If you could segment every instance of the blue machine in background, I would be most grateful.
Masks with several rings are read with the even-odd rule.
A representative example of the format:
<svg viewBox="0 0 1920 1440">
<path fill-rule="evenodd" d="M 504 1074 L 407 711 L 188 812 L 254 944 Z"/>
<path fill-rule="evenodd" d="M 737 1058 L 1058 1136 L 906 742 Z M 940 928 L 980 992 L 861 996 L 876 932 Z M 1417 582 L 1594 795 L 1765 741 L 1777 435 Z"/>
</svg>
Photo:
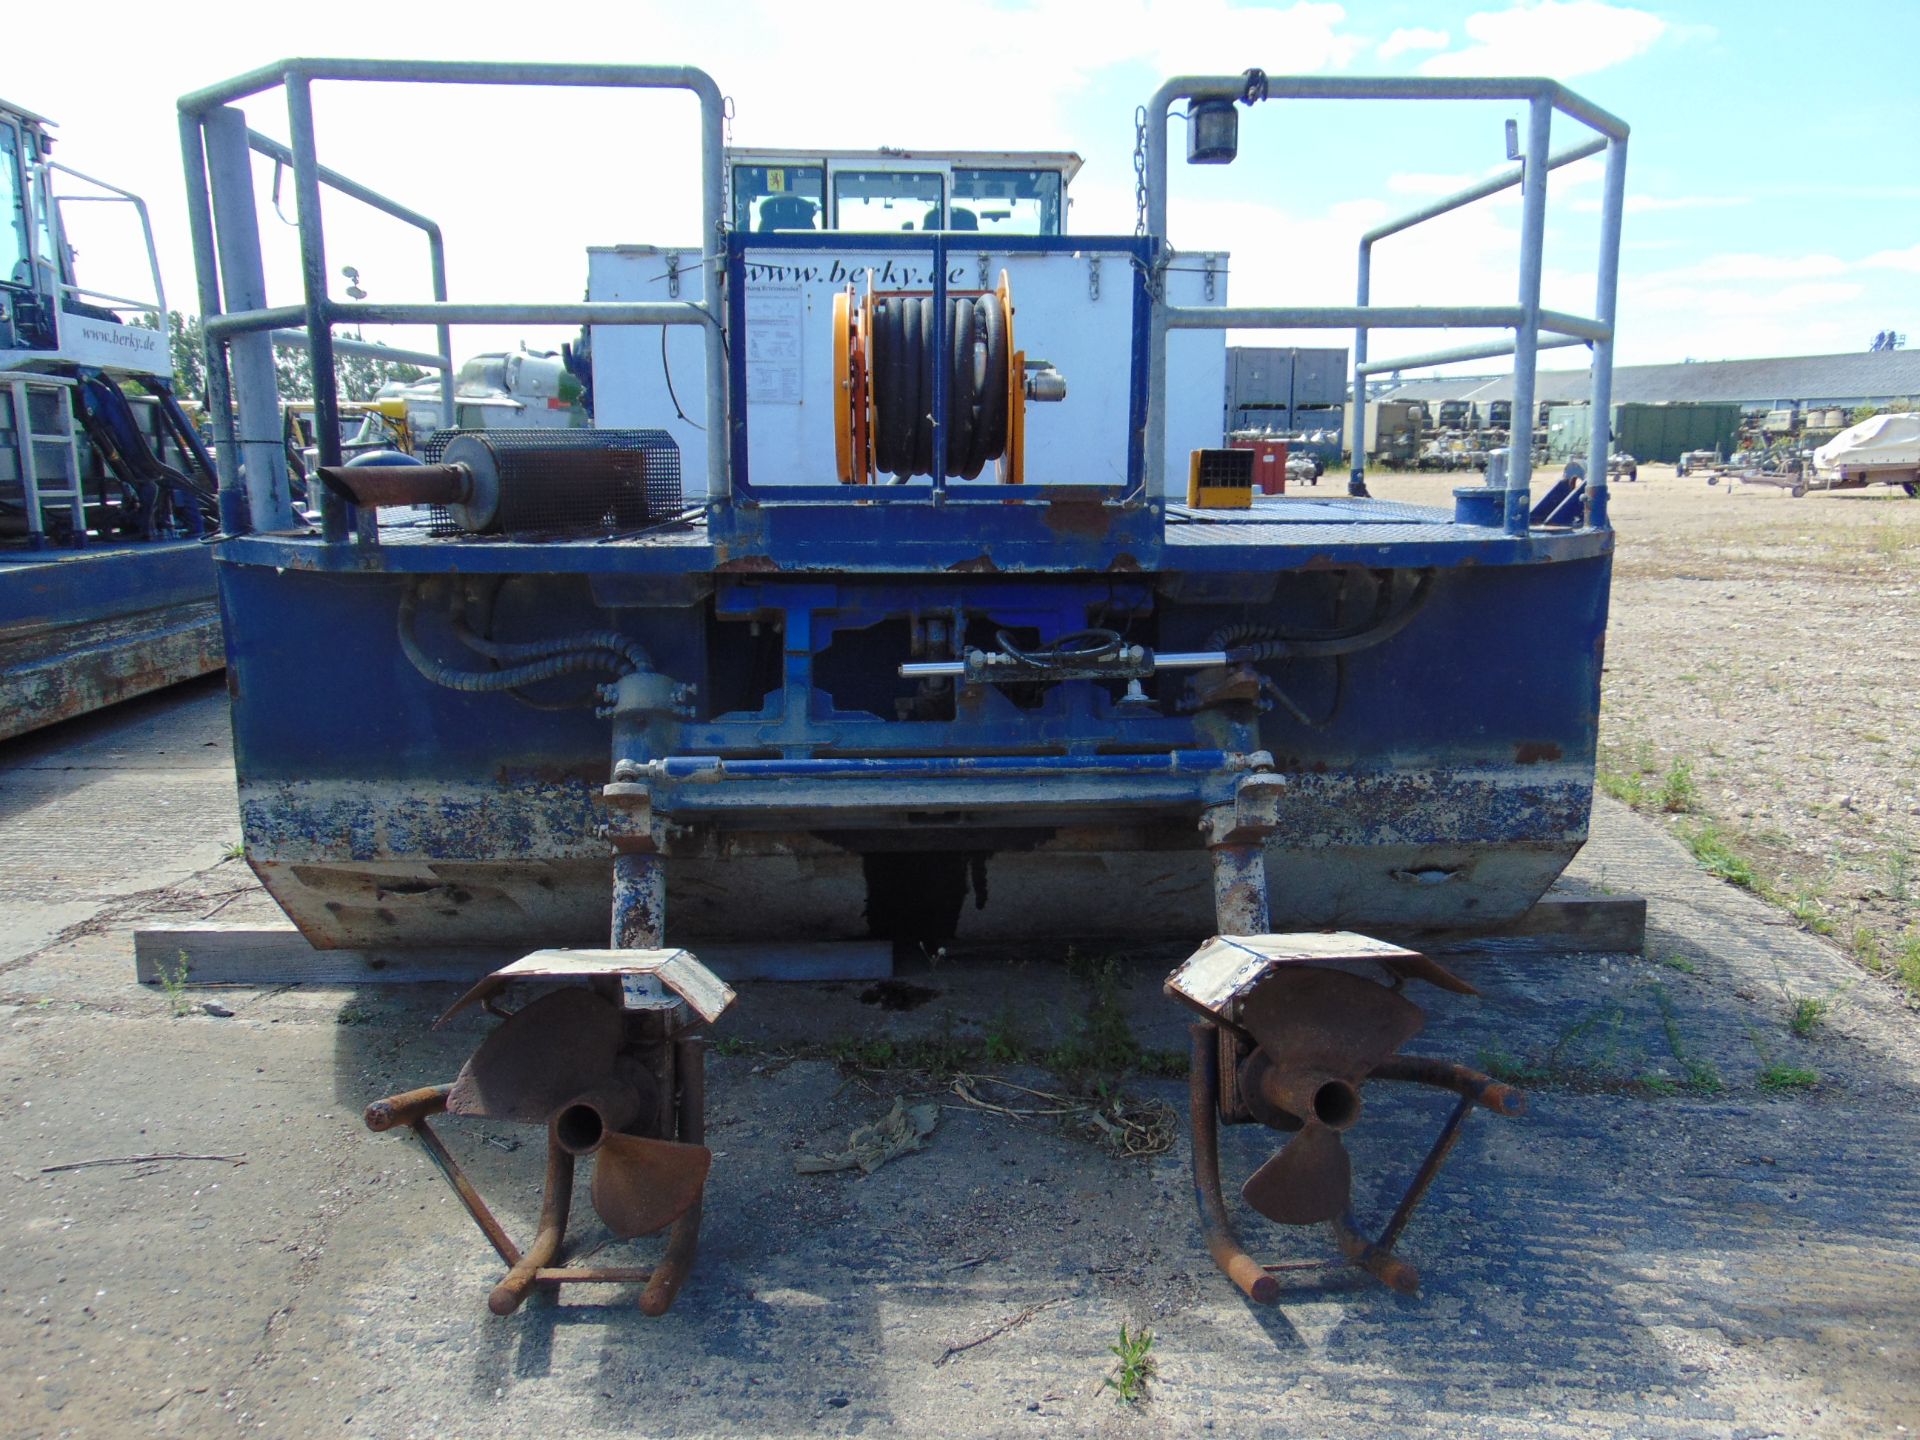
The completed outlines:
<svg viewBox="0 0 1920 1440">
<path fill-rule="evenodd" d="M 138 196 L 53 161 L 52 121 L 0 101 L 0 740 L 218 668 L 222 658 L 211 552 L 201 539 L 213 530 L 214 464 L 175 395 L 165 304 L 145 205 Z M 136 217 L 150 267 L 151 294 L 135 300 L 84 287 L 76 279 L 69 221 L 84 201 L 95 215 L 120 207 Z M 143 311 L 151 324 L 129 323 Z"/>
<path fill-rule="evenodd" d="M 228 425 L 228 363 L 287 311 L 220 300 L 256 221 L 251 195 L 206 183 L 246 136 L 237 101 L 286 86 L 325 491 L 319 532 L 300 531 L 276 497 L 246 490 L 221 444 L 224 534 L 217 546 L 247 857 L 276 899 L 317 946 L 609 946 L 615 956 L 710 939 L 883 937 L 916 944 L 1044 934 L 1270 936 L 1275 928 L 1497 926 L 1532 906 L 1586 839 L 1611 556 L 1603 426 L 1579 503 L 1532 524 L 1527 451 L 1442 511 L 1351 496 L 1238 500 L 1248 478 L 1221 435 L 1187 454 L 1168 427 L 1182 344 L 1235 329 L 1353 328 L 1357 406 L 1368 374 L 1512 353 L 1517 405 L 1530 412 L 1537 347 L 1591 344 L 1598 415 L 1606 415 L 1626 127 L 1550 81 L 1202 77 L 1168 82 L 1145 109 L 1141 235 L 1071 238 L 1032 214 L 1036 167 L 909 156 L 894 169 L 782 161 L 728 174 L 718 89 L 701 71 L 652 67 L 291 60 L 188 97 L 181 106 L 216 423 Z M 328 298 L 320 187 L 309 90 L 332 80 L 687 89 L 702 103 L 704 191 L 697 298 L 521 305 L 341 303 Z M 1186 102 L 1190 161 L 1231 160 L 1240 110 L 1291 98 L 1517 102 L 1527 110 L 1523 166 L 1407 223 L 1536 177 L 1526 185 L 1515 304 L 1381 307 L 1359 305 L 1327 308 L 1178 303 L 1168 293 L 1167 115 Z M 577 323 L 595 327 L 595 411 L 638 379 L 607 364 L 607 329 L 686 326 L 705 363 L 672 383 L 708 439 L 695 474 L 662 428 L 437 437 L 429 465 L 340 467 L 330 408 L 331 332 L 340 323 Z M 1595 317 L 1544 311 L 1539 292 L 1549 170 L 1602 147 L 1609 154 Z M 1331 1135 L 1352 1119 L 1326 1096 L 1369 1075 L 1442 1084 L 1491 1109 L 1487 1079 L 1395 1075 L 1374 1055 L 1347 1079 L 1321 1077 L 1282 1190 L 1332 1195 Z M 1234 993 L 1206 1009 L 1214 1090 L 1226 1065 L 1284 1112 L 1293 1083 L 1245 1067 L 1289 1048 Z M 1461 327 L 1506 336 L 1369 363 L 1369 330 Z M 1275 1219 L 1335 1219 L 1327 1203 L 1284 1204 L 1248 1197 Z M 1560 155 L 1548 148 L 1555 114 L 1600 136 Z M 1280 1122 L 1228 1088 L 1205 1113 Z M 1273 1286 L 1236 1264 L 1233 1245 L 1215 1256 L 1258 1299 Z M 748 181 L 780 203 L 729 207 Z M 239 425 L 272 400 L 240 392 Z M 862 229 L 877 206 L 907 223 Z"/>
</svg>

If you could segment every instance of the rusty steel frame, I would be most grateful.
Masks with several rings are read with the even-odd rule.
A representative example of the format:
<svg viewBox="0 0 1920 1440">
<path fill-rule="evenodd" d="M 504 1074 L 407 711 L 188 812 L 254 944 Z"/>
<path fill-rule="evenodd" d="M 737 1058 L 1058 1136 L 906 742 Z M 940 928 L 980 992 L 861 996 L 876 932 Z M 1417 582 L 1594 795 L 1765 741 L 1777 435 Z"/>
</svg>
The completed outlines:
<svg viewBox="0 0 1920 1440">
<path fill-rule="evenodd" d="M 666 1314 L 690 1272 L 697 1250 L 703 1202 L 697 1201 L 671 1225 L 662 1259 L 651 1267 L 575 1266 L 560 1263 L 573 1192 L 574 1157 L 550 1137 L 541 1213 L 534 1241 L 524 1252 L 517 1246 L 429 1121 L 446 1109 L 450 1085 L 436 1085 L 400 1093 L 368 1104 L 363 1116 L 368 1129 L 377 1133 L 404 1126 L 419 1140 L 486 1238 L 510 1269 L 489 1295 L 489 1310 L 502 1317 L 516 1311 L 534 1289 L 576 1284 L 637 1284 L 645 1286 L 638 1308 L 651 1318 Z M 679 1084 L 674 1114 L 677 1137 L 688 1144 L 704 1144 L 704 1045 L 695 1037 L 682 1037 L 671 1043 Z"/>
<path fill-rule="evenodd" d="M 1394 1254 L 1396 1245 L 1458 1139 L 1465 1118 L 1476 1105 L 1509 1117 L 1526 1113 L 1525 1094 L 1460 1065 L 1423 1056 L 1396 1055 L 1369 1072 L 1368 1079 L 1421 1084 L 1452 1091 L 1460 1097 L 1377 1240 L 1364 1236 L 1351 1210 L 1327 1223 L 1344 1260 L 1307 1260 L 1264 1264 L 1254 1259 L 1241 1244 L 1227 1210 L 1220 1180 L 1218 1138 L 1222 1099 L 1220 1063 L 1222 1028 L 1202 1021 L 1189 1027 L 1192 1045 L 1189 1085 L 1193 1185 L 1204 1239 L 1214 1261 L 1245 1295 L 1258 1303 L 1273 1304 L 1281 1294 L 1277 1274 L 1359 1268 L 1400 1294 L 1417 1294 L 1420 1280 L 1418 1269 Z"/>
</svg>

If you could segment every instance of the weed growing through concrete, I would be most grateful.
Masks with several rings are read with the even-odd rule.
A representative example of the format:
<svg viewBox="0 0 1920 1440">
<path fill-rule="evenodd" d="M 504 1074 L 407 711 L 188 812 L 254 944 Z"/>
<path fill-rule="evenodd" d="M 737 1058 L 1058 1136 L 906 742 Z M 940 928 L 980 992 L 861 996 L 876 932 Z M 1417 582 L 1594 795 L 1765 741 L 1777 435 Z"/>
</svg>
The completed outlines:
<svg viewBox="0 0 1920 1440">
<path fill-rule="evenodd" d="M 1895 957 L 1895 969 L 1903 984 L 1911 991 L 1920 994 L 1920 929 L 1910 928 L 1897 938 L 1899 948 Z"/>
<path fill-rule="evenodd" d="M 1785 908 L 1802 927 L 1815 934 L 1824 935 L 1832 934 L 1834 927 L 1825 905 L 1813 890 L 1804 888 L 1797 891 L 1786 903 Z"/>
<path fill-rule="evenodd" d="M 1622 771 L 1604 766 L 1596 770 L 1596 780 L 1602 791 L 1610 797 L 1633 808 L 1639 808 L 1645 803 L 1645 787 L 1641 778 L 1636 772 Z"/>
<path fill-rule="evenodd" d="M 244 842 L 236 842 L 226 847 L 222 857 L 227 860 L 240 860 L 245 858 L 245 847 Z"/>
<path fill-rule="evenodd" d="M 1018 1017 L 1010 1004 L 1003 1004 L 991 1024 L 984 1038 L 984 1052 L 987 1060 L 1000 1064 L 1018 1063 L 1025 1058 L 1028 1048 Z"/>
<path fill-rule="evenodd" d="M 1885 967 L 1886 961 L 1879 938 L 1869 926 L 1861 925 L 1855 928 L 1850 950 L 1856 960 L 1871 972 L 1880 973 Z"/>
<path fill-rule="evenodd" d="M 186 994 L 186 987 L 189 968 L 188 956 L 186 950 L 179 950 L 176 964 L 171 967 L 161 962 L 156 968 L 156 978 L 168 1002 L 172 1018 L 181 1018 L 191 1012 L 192 1006 Z"/>
<path fill-rule="evenodd" d="M 1898 846 L 1887 854 L 1885 862 L 1888 874 L 1888 898 L 1897 903 L 1904 903 L 1910 898 L 1912 890 L 1913 861 L 1911 851 L 1903 846 Z"/>
<path fill-rule="evenodd" d="M 1089 957 L 1070 947 L 1067 960 L 1068 972 L 1088 985 L 1086 1013 L 1076 1019 L 1068 1036 L 1046 1053 L 1046 1066 L 1075 1084 L 1097 1090 L 1109 1085 L 1137 1062 L 1141 1051 L 1126 1016 L 1117 961 L 1111 956 Z"/>
<path fill-rule="evenodd" d="M 1695 809 L 1698 796 L 1690 762 L 1683 758 L 1675 758 L 1657 791 L 1656 797 L 1661 809 L 1670 813 L 1689 813 Z"/>
<path fill-rule="evenodd" d="M 1793 1000 L 1789 1018 L 1789 1027 L 1793 1034 L 1803 1039 L 1809 1039 L 1825 1018 L 1830 1008 L 1828 1000 L 1815 997 L 1801 997 Z"/>
<path fill-rule="evenodd" d="M 1819 1087 L 1821 1077 L 1817 1071 L 1809 1068 L 1770 1063 L 1761 1070 L 1757 1078 L 1757 1084 L 1762 1091 L 1773 1094 L 1781 1094 L 1810 1091 Z"/>
<path fill-rule="evenodd" d="M 1552 1079 L 1551 1075 L 1544 1067 L 1520 1059 L 1501 1049 L 1487 1048 L 1480 1051 L 1478 1057 L 1479 1066 L 1486 1074 L 1503 1083 L 1518 1086 L 1538 1085 Z"/>
<path fill-rule="evenodd" d="M 1140 1074 L 1157 1078 L 1186 1079 L 1190 1071 L 1190 1056 L 1187 1051 L 1178 1049 L 1145 1049 L 1140 1052 L 1136 1067 Z"/>
<path fill-rule="evenodd" d="M 1676 954 L 1668 957 L 1661 962 L 1665 967 L 1687 974 L 1697 974 L 1697 966 L 1691 959 L 1685 956 Z"/>
<path fill-rule="evenodd" d="M 1148 1384 L 1155 1372 L 1155 1362 L 1151 1354 L 1155 1337 L 1150 1329 L 1131 1330 L 1123 1321 L 1117 1343 L 1108 1349 L 1119 1360 L 1115 1372 L 1104 1380 L 1105 1387 L 1114 1390 L 1119 1403 L 1128 1406 L 1138 1405 L 1148 1399 Z"/>
<path fill-rule="evenodd" d="M 1757 893 L 1763 893 L 1763 886 L 1750 861 L 1738 852 L 1732 840 L 1711 821 L 1704 821 L 1681 834 L 1683 841 L 1694 856 L 1708 872 L 1741 888 Z"/>
<path fill-rule="evenodd" d="M 1725 1082 L 1712 1062 L 1692 1054 L 1682 1037 L 1671 1000 L 1662 986 L 1653 985 L 1652 995 L 1660 1012 L 1664 1034 L 1671 1054 L 1683 1073 L 1681 1087 L 1691 1094 L 1709 1096 L 1723 1094 L 1726 1088 Z"/>
<path fill-rule="evenodd" d="M 1735 835 L 1706 815 L 1691 761 L 1681 756 L 1670 760 L 1663 772 L 1654 746 L 1644 738 L 1614 741 L 1603 736 L 1595 783 L 1606 795 L 1646 813 L 1700 816 L 1697 820 L 1676 824 L 1673 831 L 1706 871 L 1786 911 L 1803 929 L 1823 937 L 1836 935 L 1836 920 L 1827 896 L 1840 864 L 1836 859 L 1825 878 L 1789 888 L 1767 881 L 1750 852 L 1753 846 L 1791 848 L 1791 837 L 1770 829 Z M 1891 951 L 1869 925 L 1856 925 L 1847 949 L 1862 966 L 1876 973 L 1891 973 L 1916 999 L 1920 999 L 1920 931 L 1911 928 L 1891 941 Z M 1880 893 L 1897 904 L 1905 904 L 1916 894 L 1914 853 L 1899 842 L 1881 861 L 1887 880 Z"/>
</svg>

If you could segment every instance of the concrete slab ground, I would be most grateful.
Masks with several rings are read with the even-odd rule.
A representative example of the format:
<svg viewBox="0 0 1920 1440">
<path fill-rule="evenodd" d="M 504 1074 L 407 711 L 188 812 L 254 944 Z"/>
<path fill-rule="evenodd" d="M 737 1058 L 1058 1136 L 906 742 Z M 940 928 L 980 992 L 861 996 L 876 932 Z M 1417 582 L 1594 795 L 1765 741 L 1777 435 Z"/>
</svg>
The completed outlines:
<svg viewBox="0 0 1920 1440">
<path fill-rule="evenodd" d="M 0 747 L 0 1430 L 11 1436 L 335 1436 L 712 1435 L 1867 1436 L 1920 1430 L 1920 1214 L 1911 1173 L 1920 1138 L 1920 1033 L 1899 1001 L 1775 911 L 1704 876 L 1663 833 L 1604 803 L 1577 872 L 1587 885 L 1646 894 L 1652 919 L 1646 956 L 1474 955 L 1451 961 L 1484 995 L 1422 997 L 1432 1019 L 1416 1048 L 1519 1076 L 1534 1098 L 1525 1119 L 1476 1118 L 1402 1247 L 1426 1276 L 1421 1297 L 1402 1299 L 1352 1273 L 1291 1284 L 1274 1308 L 1251 1307 L 1208 1264 L 1193 1219 L 1183 1137 L 1165 1154 L 1123 1160 L 1060 1119 L 1012 1117 L 966 1105 L 943 1076 L 826 1059 L 825 1049 L 873 1062 L 882 1038 L 1042 1050 L 1086 1016 L 1089 990 L 1054 951 L 955 954 L 903 977 L 930 992 L 911 1010 L 882 1012 L 857 986 L 748 984 L 709 1065 L 714 1168 L 699 1266 L 671 1314 L 648 1321 L 625 1290 L 576 1290 L 498 1320 L 483 1305 L 499 1265 L 415 1143 L 360 1127 L 368 1098 L 450 1076 L 490 1021 L 427 1029 L 456 987 L 192 992 L 175 1004 L 131 983 L 131 928 L 157 920 L 272 918 L 240 861 L 221 691 L 203 684 Z M 1378 1218 L 1445 1108 L 1435 1099 L 1378 1096 L 1352 1135 L 1361 1211 Z M 538 1132 L 448 1122 L 443 1129 L 517 1235 L 531 1229 L 540 1171 Z M 942 1105 L 930 1144 L 871 1175 L 796 1175 L 795 1157 L 833 1148 L 903 1093 Z M 1114 954 L 1111 989 L 1149 1053 L 1181 1046 L 1184 1021 L 1157 989 L 1179 948 Z M 1103 1385 L 1121 1322 L 1152 1328 L 1158 1371 L 1144 1406 L 1124 1410 Z M 1251 1220 L 1242 1226 L 1270 1258 L 1321 1254 L 1318 1232 L 1282 1233 Z M 1268 1153 L 1264 1131 L 1223 1134 L 1229 1189 Z M 48 1165 L 165 1152 L 243 1157 L 52 1171 Z M 1134 1075 L 1128 1092 L 1179 1106 L 1182 1082 Z M 989 1072 L 1049 1092 L 1063 1087 L 1042 1068 L 1002 1064 Z M 1806 1037 L 1788 1026 L 1797 999 L 1828 1002 Z M 1812 1089 L 1768 1090 L 1796 1069 Z M 586 1216 L 576 1243 L 605 1239 Z"/>
</svg>

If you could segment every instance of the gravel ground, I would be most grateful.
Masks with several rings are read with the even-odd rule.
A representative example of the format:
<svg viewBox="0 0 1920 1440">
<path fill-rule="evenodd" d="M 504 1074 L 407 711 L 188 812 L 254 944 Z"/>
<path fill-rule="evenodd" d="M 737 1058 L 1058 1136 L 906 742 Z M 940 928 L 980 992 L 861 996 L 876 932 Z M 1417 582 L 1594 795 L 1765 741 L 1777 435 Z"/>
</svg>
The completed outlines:
<svg viewBox="0 0 1920 1440">
<path fill-rule="evenodd" d="M 1866 967 L 1920 993 L 1920 504 L 1887 487 L 1795 498 L 1784 490 L 1677 478 L 1669 466 L 1642 465 L 1638 484 L 1615 484 L 1612 512 L 1619 535 L 1603 697 L 1601 779 L 1612 794 L 1657 817 L 1722 873 L 1752 872 L 1748 885 L 1814 932 L 1831 936 Z M 1388 476 L 1373 485 L 1383 497 L 1441 503 L 1461 476 Z"/>
</svg>

